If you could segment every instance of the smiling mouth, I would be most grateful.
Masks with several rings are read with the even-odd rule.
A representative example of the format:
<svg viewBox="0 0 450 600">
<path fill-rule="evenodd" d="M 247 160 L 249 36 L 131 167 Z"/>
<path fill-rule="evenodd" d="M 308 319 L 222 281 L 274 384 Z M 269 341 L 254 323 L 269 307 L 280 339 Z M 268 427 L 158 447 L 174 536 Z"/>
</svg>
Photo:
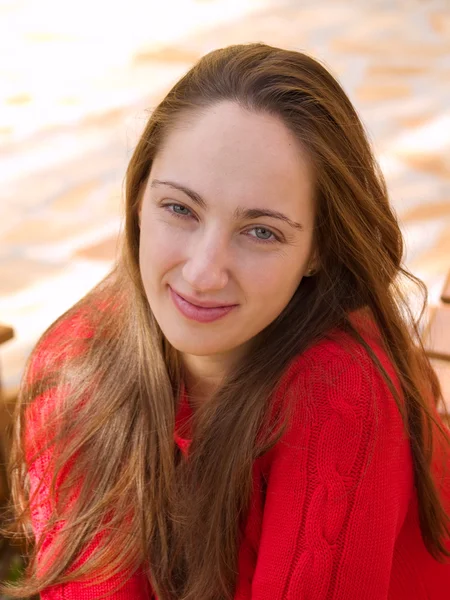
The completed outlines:
<svg viewBox="0 0 450 600">
<path fill-rule="evenodd" d="M 222 307 L 200 307 L 191 303 L 178 294 L 169 286 L 170 294 L 175 305 L 182 315 L 188 319 L 204 323 L 208 323 L 214 321 L 223 317 L 239 305 L 234 305 Z"/>
<path fill-rule="evenodd" d="M 185 296 L 181 294 L 172 288 L 171 288 L 173 292 L 183 300 L 196 307 L 202 309 L 228 308 L 238 305 L 236 304 L 216 304 L 212 302 L 206 302 L 202 304 L 197 303 L 195 300 Z"/>
</svg>

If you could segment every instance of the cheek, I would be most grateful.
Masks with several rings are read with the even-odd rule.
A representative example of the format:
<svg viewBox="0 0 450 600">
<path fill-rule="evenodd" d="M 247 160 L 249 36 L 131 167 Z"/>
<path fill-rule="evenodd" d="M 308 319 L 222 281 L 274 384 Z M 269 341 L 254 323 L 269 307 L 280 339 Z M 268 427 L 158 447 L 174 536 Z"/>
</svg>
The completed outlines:
<svg viewBox="0 0 450 600">
<path fill-rule="evenodd" d="M 277 265 L 265 265 L 265 268 L 255 269 L 252 276 L 246 277 L 249 283 L 248 294 L 253 298 L 253 304 L 258 304 L 260 313 L 270 317 L 275 317 L 281 312 L 289 302 L 294 294 L 301 280 L 302 271 L 299 267 L 298 261 L 284 263 L 282 261 Z"/>
<path fill-rule="evenodd" d="M 149 221 L 141 228 L 140 243 L 140 255 L 141 269 L 144 271 L 150 271 L 154 274 L 162 272 L 173 263 L 180 259 L 185 243 L 181 243 L 167 225 L 153 221 Z"/>
<path fill-rule="evenodd" d="M 252 269 L 252 276 L 248 278 L 252 285 L 261 295 L 274 296 L 278 296 L 289 295 L 291 290 L 295 290 L 299 283 L 301 275 L 301 271 L 297 260 L 293 261 L 286 260 L 286 257 L 278 257 L 278 259 L 265 261 L 264 265 L 257 268 Z"/>
</svg>

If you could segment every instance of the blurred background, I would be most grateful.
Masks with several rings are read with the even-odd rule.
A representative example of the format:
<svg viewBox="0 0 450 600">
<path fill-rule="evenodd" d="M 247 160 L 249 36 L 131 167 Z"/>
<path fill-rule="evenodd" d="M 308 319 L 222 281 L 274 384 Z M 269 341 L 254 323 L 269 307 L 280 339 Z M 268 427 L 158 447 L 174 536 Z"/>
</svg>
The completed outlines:
<svg viewBox="0 0 450 600">
<path fill-rule="evenodd" d="M 108 273 L 115 255 L 117 236 L 122 227 L 123 186 L 126 167 L 149 114 L 172 85 L 197 59 L 212 49 L 233 43 L 258 41 L 306 52 L 321 60 L 340 81 L 360 115 L 386 177 L 392 202 L 401 222 L 406 242 L 405 264 L 427 284 L 431 306 L 448 308 L 445 288 L 450 266 L 450 5 L 448 0 L 314 0 L 130 0 L 126 2 L 47 0 L 0 0 L 0 303 L 1 435 L 7 435 L 8 423 L 26 358 L 40 334 L 60 315 Z M 446 311 L 439 316 L 440 348 L 434 355 L 434 363 L 448 387 L 450 356 L 450 320 Z M 0 577 L 13 576 L 9 560 L 0 565 Z"/>
</svg>

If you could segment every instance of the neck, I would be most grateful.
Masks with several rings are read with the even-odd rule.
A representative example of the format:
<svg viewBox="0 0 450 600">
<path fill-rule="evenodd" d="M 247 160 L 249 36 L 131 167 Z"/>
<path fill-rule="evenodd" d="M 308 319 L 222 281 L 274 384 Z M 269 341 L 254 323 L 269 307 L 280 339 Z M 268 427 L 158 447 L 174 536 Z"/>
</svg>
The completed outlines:
<svg viewBox="0 0 450 600">
<path fill-rule="evenodd" d="M 195 408 L 209 401 L 216 391 L 220 384 L 215 381 L 203 379 L 203 380 L 193 377 L 191 373 L 186 372 L 184 379 L 185 386 L 190 405 Z"/>
<path fill-rule="evenodd" d="M 203 356 L 188 354 L 182 354 L 183 375 L 186 391 L 193 402 L 197 405 L 208 401 L 222 384 L 226 376 L 237 362 L 241 360 L 245 353 L 249 351 L 249 342 L 223 353 Z"/>
</svg>

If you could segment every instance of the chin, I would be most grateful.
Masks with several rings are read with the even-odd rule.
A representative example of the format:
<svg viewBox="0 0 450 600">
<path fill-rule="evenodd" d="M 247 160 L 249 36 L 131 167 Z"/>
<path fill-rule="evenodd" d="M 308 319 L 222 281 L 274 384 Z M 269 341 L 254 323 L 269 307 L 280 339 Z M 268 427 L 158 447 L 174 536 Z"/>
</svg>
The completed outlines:
<svg viewBox="0 0 450 600">
<path fill-rule="evenodd" d="M 177 333 L 162 330 L 165 336 L 168 341 L 175 349 L 181 353 L 199 356 L 211 356 L 211 355 L 227 353 L 237 347 L 239 345 L 231 342 L 226 343 L 222 340 L 214 339 L 207 339 L 208 335 L 203 337 L 199 334 L 187 333 L 183 336 L 179 330 Z"/>
</svg>

